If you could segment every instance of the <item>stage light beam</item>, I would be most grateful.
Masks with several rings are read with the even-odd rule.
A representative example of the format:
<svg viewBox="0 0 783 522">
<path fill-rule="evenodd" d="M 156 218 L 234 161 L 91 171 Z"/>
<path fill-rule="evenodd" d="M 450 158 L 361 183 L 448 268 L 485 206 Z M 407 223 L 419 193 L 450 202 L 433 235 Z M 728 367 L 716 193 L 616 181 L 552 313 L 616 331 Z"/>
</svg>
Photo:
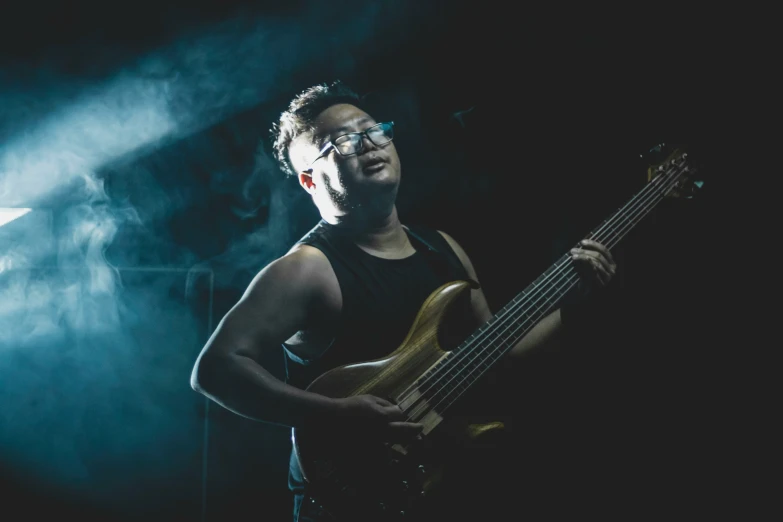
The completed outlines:
<svg viewBox="0 0 783 522">
<path fill-rule="evenodd" d="M 25 215 L 31 211 L 31 208 L 4 208 L 0 207 L 0 227 L 1 227 Z"/>
</svg>

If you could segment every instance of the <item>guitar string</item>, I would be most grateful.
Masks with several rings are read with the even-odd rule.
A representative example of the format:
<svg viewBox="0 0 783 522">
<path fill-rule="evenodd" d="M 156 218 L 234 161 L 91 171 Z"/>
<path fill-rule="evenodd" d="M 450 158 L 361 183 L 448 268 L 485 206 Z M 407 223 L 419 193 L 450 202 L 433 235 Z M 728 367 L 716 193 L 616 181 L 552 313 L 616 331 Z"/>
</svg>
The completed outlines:
<svg viewBox="0 0 783 522">
<path fill-rule="evenodd" d="M 633 223 L 630 221 L 625 223 L 620 233 L 607 243 L 607 247 L 610 248 L 617 245 L 633 227 L 637 223 L 646 216 L 649 211 L 662 201 L 666 194 L 676 184 L 676 180 L 672 185 L 663 191 L 659 199 L 651 204 L 651 208 L 646 209 L 646 211 L 639 214 Z M 440 408 L 439 411 L 443 412 L 461 396 L 467 390 L 461 390 L 457 389 L 459 393 L 449 403 L 442 407 L 439 406 L 453 393 L 452 389 L 443 399 L 436 404 L 433 408 Z M 483 369 L 474 379 L 481 377 L 489 368 L 489 367 Z M 468 375 L 464 377 L 463 382 L 475 371 L 475 367 Z M 676 177 L 688 170 L 687 167 L 677 174 Z M 578 280 L 578 278 L 571 283 L 570 289 Z"/>
<path fill-rule="evenodd" d="M 471 344 L 480 344 L 491 334 L 490 327 L 493 323 L 503 322 L 504 318 L 510 314 L 515 314 L 517 310 L 527 304 L 536 297 L 536 290 L 546 284 L 551 283 L 551 279 L 559 275 L 564 265 L 569 261 L 564 255 L 565 262 L 560 260 L 556 263 L 561 263 L 553 268 L 538 285 L 535 289 L 518 301 L 495 316 L 490 324 L 485 325 L 477 337 L 470 339 L 460 348 L 454 356 L 448 358 L 445 363 L 435 369 L 433 373 L 421 381 L 412 384 L 399 395 L 398 402 L 405 402 L 411 395 L 402 396 L 408 391 L 419 385 L 414 391 L 427 392 L 443 378 L 438 375 L 445 372 L 447 377 L 450 370 L 449 364 L 455 365 L 471 354 Z M 625 205 L 633 204 L 635 199 L 647 196 L 646 192 L 652 192 L 648 184 L 642 192 Z M 611 222 L 611 218 L 595 232 L 597 233 Z M 429 388 L 422 390 L 420 385 L 433 384 Z"/>
<path fill-rule="evenodd" d="M 498 322 L 502 322 L 509 313 L 516 313 L 516 309 L 520 308 L 535 297 L 535 292 L 536 288 L 526 295 L 512 306 L 500 311 L 482 330 L 476 338 L 470 339 L 461 347 L 457 351 L 453 358 L 446 359 L 444 364 L 436 368 L 431 375 L 421 381 L 416 382 L 412 384 L 400 394 L 400 401 L 405 401 L 408 397 L 402 397 L 405 393 L 418 384 L 427 382 L 432 380 L 436 375 L 444 370 L 448 370 L 448 364 L 456 364 L 458 358 L 463 357 L 470 352 L 469 347 L 472 343 L 480 343 L 484 340 L 480 337 L 491 329 L 488 327 L 493 323 Z M 646 198 L 650 195 L 645 193 L 655 192 L 655 182 L 673 174 L 669 171 L 663 175 L 659 176 L 626 204 L 625 207 L 632 204 L 636 205 L 638 202 L 633 201 L 639 198 Z M 594 232 L 591 235 L 595 236 L 603 232 L 606 227 L 611 225 L 613 219 L 617 217 L 629 212 L 623 207 L 615 213 L 613 217 L 607 220 Z M 538 282 L 538 287 L 543 286 L 548 280 L 557 275 L 563 265 L 553 267 L 548 275 L 542 281 Z M 566 258 L 564 264 L 567 264 L 570 258 Z"/>
<path fill-rule="evenodd" d="M 554 268 L 550 276 L 537 285 L 538 287 L 527 296 L 521 301 L 502 313 L 502 316 L 509 316 L 513 309 L 518 309 L 531 300 L 537 298 L 533 304 L 539 304 L 543 299 L 544 303 L 539 305 L 533 313 L 526 312 L 526 320 L 531 316 L 535 316 L 538 311 L 540 315 L 533 323 L 527 323 L 528 327 L 523 333 L 523 335 L 537 323 L 553 306 L 552 297 L 555 297 L 555 301 L 564 294 L 558 290 L 558 285 L 563 279 L 567 279 L 565 283 L 569 285 L 565 292 L 568 292 L 578 281 L 578 276 L 572 280 L 575 274 L 573 267 L 573 260 L 568 256 L 564 263 Z M 655 206 L 660 201 L 653 201 L 652 205 L 648 204 L 651 199 L 654 200 L 658 194 L 656 190 L 662 182 L 648 184 L 650 194 L 644 194 L 647 199 L 644 203 L 641 211 L 637 212 L 637 216 L 631 216 L 626 221 L 628 211 L 622 211 L 617 213 L 594 232 L 590 235 L 600 242 L 607 242 L 607 248 L 613 247 L 627 233 L 628 229 L 634 225 L 633 220 L 638 221 L 647 214 L 650 206 Z M 461 381 L 457 385 L 464 383 L 477 369 L 481 370 L 479 376 L 486 372 L 491 366 L 491 364 L 485 368 L 481 368 L 483 361 L 479 361 L 478 365 L 471 367 L 470 365 L 484 352 L 487 356 L 484 361 L 492 357 L 499 351 L 504 353 L 515 345 L 516 341 L 507 347 L 499 350 L 496 348 L 487 354 L 483 349 L 487 346 L 480 346 L 482 342 L 489 338 L 489 334 L 480 340 L 473 339 L 460 350 L 458 357 L 465 359 L 473 355 L 468 363 L 469 372 L 466 374 L 461 371 L 467 368 L 460 369 L 445 385 L 448 385 L 457 378 L 462 377 Z M 660 192 L 665 195 L 678 181 L 678 176 L 687 170 L 686 168 L 679 172 L 676 171 L 681 165 L 671 168 L 669 172 L 655 178 L 661 180 L 670 177 L 670 186 L 664 188 Z M 615 231 L 618 227 L 622 227 L 621 233 L 615 239 L 609 239 L 614 243 L 610 245 L 606 240 L 599 239 L 599 236 L 607 232 L 607 227 L 609 234 Z M 459 391 L 458 397 L 462 395 L 466 390 L 460 390 L 457 388 L 452 388 L 437 404 L 431 407 L 436 407 L 443 403 L 447 398 L 453 394 L 455 390 Z M 517 323 L 516 318 L 512 317 L 511 324 L 507 325 L 503 331 L 498 333 L 491 341 L 494 342 Z M 414 403 L 418 402 L 418 399 L 423 399 L 427 392 L 445 377 L 441 376 L 426 390 L 422 391 L 420 396 Z M 517 335 L 520 329 L 524 328 L 524 324 L 512 330 L 510 337 Z M 414 417 L 419 415 L 420 411 L 411 412 L 411 405 L 406 407 L 406 413 L 413 413 Z M 550 279 L 547 289 L 539 292 L 539 288 L 548 282 L 545 280 Z M 552 276 L 558 275 L 562 275 L 552 284 Z M 615 222 L 621 217 L 619 225 Z M 458 362 L 455 357 L 453 365 Z M 427 379 L 423 382 L 425 382 L 431 379 L 434 375 Z M 554 288 L 554 294 L 549 295 Z M 500 357 L 494 358 L 493 363 Z M 447 407 L 455 401 L 452 400 Z M 505 317 L 499 321 L 505 321 Z M 538 294 L 536 297 L 531 294 Z M 634 208 L 634 213 L 638 210 Z M 479 341 L 477 346 L 475 341 Z M 429 406 L 425 404 L 425 409 Z M 668 183 L 665 180 L 663 184 Z M 640 192 L 640 194 L 644 193 L 645 191 Z M 474 346 L 469 345 L 474 344 Z"/>
<path fill-rule="evenodd" d="M 458 392 L 457 396 L 447 404 L 445 408 L 441 408 L 441 411 L 445 411 L 453 402 L 467 390 L 462 390 L 457 387 L 453 387 L 449 389 L 444 386 L 441 387 L 448 390 L 446 394 L 441 396 L 442 398 L 435 404 L 431 405 L 427 402 L 425 402 L 427 398 L 427 393 L 425 390 L 414 403 L 414 404 L 420 400 L 422 400 L 422 404 L 416 406 L 416 411 L 411 410 L 411 405 L 406 406 L 406 413 L 411 421 L 416 419 L 423 411 L 425 415 L 431 408 L 437 408 L 442 405 L 442 403 L 449 399 L 449 397 L 453 395 L 456 390 Z M 491 364 L 482 369 L 481 362 L 485 362 L 491 356 L 495 361 L 500 357 L 493 357 L 493 356 L 498 350 L 497 348 L 488 354 L 487 358 L 480 362 L 480 364 L 476 366 L 468 366 L 467 368 L 463 368 L 459 369 L 455 375 L 453 375 L 447 385 L 456 379 L 461 378 L 461 382 L 457 384 L 460 385 L 471 376 L 478 370 L 480 371 L 478 378 L 479 377 L 488 370 Z M 648 209 L 645 209 L 637 214 L 639 214 L 638 219 L 631 218 L 622 228 L 621 232 L 616 240 L 615 239 L 610 247 L 617 243 L 627 232 L 629 227 L 632 226 L 631 221 L 637 221 L 647 213 L 644 210 Z M 568 291 L 578 282 L 578 277 L 573 278 L 574 273 L 572 269 L 569 274 L 568 272 L 564 277 L 560 277 L 556 283 L 559 283 L 562 279 L 566 278 L 569 285 Z M 551 296 L 544 295 L 544 305 L 539 305 L 536 312 L 547 305 L 552 305 Z M 493 338 L 493 343 L 501 335 L 512 326 L 514 325 L 515 321 L 512 321 L 512 324 L 509 326 L 494 339 Z M 500 350 L 503 353 L 515 345 L 515 343 L 513 343 L 505 348 Z M 512 335 L 517 333 L 520 329 L 524 328 L 524 324 L 520 327 L 516 328 Z M 551 306 L 541 313 L 541 317 L 551 309 Z M 536 324 L 533 322 L 528 324 L 528 329 L 532 328 Z M 670 187 L 664 188 L 663 193 L 667 192 Z M 469 373 L 465 374 L 464 369 L 469 369 Z M 565 268 L 567 270 L 572 267 L 569 266 Z M 655 195 L 653 195 L 652 199 L 655 199 Z M 654 202 L 653 206 L 658 203 Z M 536 302 L 540 303 L 541 299 Z M 568 263 L 568 260 L 564 263 L 564 264 Z M 672 185 L 677 183 L 675 181 Z M 534 313 L 530 315 L 536 315 Z M 523 333 L 527 333 L 527 329 L 526 331 Z M 468 356 L 470 353 L 468 351 Z M 522 336 L 517 337 L 521 338 Z M 475 359 L 476 357 L 472 358 Z"/>
<path fill-rule="evenodd" d="M 608 248 L 612 248 L 629 232 L 631 228 L 647 214 L 652 207 L 656 206 L 677 183 L 680 175 L 688 170 L 686 166 L 681 172 L 674 172 L 673 181 L 669 186 L 664 188 L 659 194 L 653 194 L 650 199 L 654 200 L 656 196 L 660 196 L 657 201 L 653 201 L 652 204 L 646 206 L 642 211 L 638 213 L 630 219 L 621 224 L 620 232 L 613 238 L 606 242 Z M 457 396 L 452 399 L 445 407 L 441 407 L 439 411 L 443 412 L 468 389 L 463 390 L 458 387 L 452 387 L 445 396 L 434 405 L 430 407 L 427 403 L 424 404 L 425 408 L 438 408 L 457 390 Z M 472 376 L 476 370 L 481 370 L 476 379 L 485 373 L 492 365 L 488 365 L 485 369 L 479 365 L 471 368 L 468 374 L 460 373 L 452 377 L 451 381 L 459 377 L 462 377 L 460 384 Z M 501 351 L 501 355 L 516 344 L 515 343 L 506 348 L 499 350 L 496 348 L 488 353 L 491 358 L 495 352 Z M 569 291 L 578 281 L 578 277 L 570 282 Z M 516 334 L 524 325 L 516 328 L 512 335 Z M 574 276 L 573 272 L 565 277 L 569 278 Z M 546 304 L 552 304 L 546 297 Z M 533 323 L 527 328 L 529 329 L 536 325 Z M 514 325 L 514 321 L 507 329 Z M 609 231 L 610 235 L 614 230 Z M 493 359 L 496 361 L 499 357 Z M 680 168 L 679 164 L 676 168 Z M 524 333 L 528 333 L 526 329 Z"/>
<path fill-rule="evenodd" d="M 671 178 L 675 181 L 667 187 L 660 191 L 661 198 L 657 201 L 653 201 L 652 205 L 647 205 L 642 211 L 637 213 L 637 217 L 635 218 L 633 217 L 626 222 L 625 224 L 621 223 L 623 227 L 620 234 L 616 238 L 613 244 L 606 244 L 607 248 L 611 249 L 615 245 L 630 231 L 630 229 L 648 213 L 648 209 L 650 209 L 656 205 L 662 200 L 666 193 L 668 193 L 678 181 L 676 178 L 680 176 L 679 175 L 688 170 L 686 166 L 680 173 L 675 173 Z M 625 206 L 627 206 L 633 202 L 637 198 L 646 191 L 653 192 L 652 196 L 647 200 L 654 199 L 657 194 L 655 194 L 655 187 L 653 187 L 655 181 L 659 181 L 663 178 L 672 174 L 671 172 L 667 172 L 666 174 L 660 175 L 636 196 L 629 201 Z M 602 233 L 612 220 L 612 217 L 603 224 L 593 233 L 589 234 L 590 235 L 598 236 L 598 234 Z M 441 408 L 441 411 L 444 411 L 460 397 L 465 391 L 460 391 L 460 393 L 455 397 L 443 408 Z M 337 470 L 333 466 L 328 471 L 324 470 L 327 478 L 333 475 Z M 432 408 L 436 408 L 442 404 L 448 397 L 453 391 L 453 390 L 440 401 Z M 501 311 L 501 314 L 498 314 L 497 318 L 502 317 L 503 314 L 508 315 L 511 311 L 510 309 L 508 310 Z M 574 281 L 570 283 L 569 291 L 577 281 L 578 283 L 578 276 Z M 563 266 L 561 264 L 561 267 L 557 267 L 550 276 L 551 277 L 558 270 Z M 621 215 L 622 209 L 616 213 L 614 217 Z M 573 277 L 574 273 L 572 272 L 565 277 Z M 572 259 L 568 258 L 567 257 L 565 265 Z M 410 415 L 407 419 L 414 420 Z M 514 306 L 523 304 L 521 303 L 516 303 Z M 482 375 L 487 369 L 489 368 L 482 370 Z M 572 266 L 569 266 L 564 269 L 572 268 Z M 475 368 L 469 372 L 472 374 Z M 465 379 L 469 377 L 471 375 L 467 375 Z M 475 346 L 471 349 L 475 350 Z M 465 348 L 470 344 L 468 343 Z M 408 412 L 406 410 L 406 415 Z M 542 282 L 539 286 L 541 286 Z M 438 383 L 437 382 L 432 384 Z"/>
<path fill-rule="evenodd" d="M 555 273 L 559 272 L 561 273 L 565 271 L 566 272 L 565 276 L 561 276 L 555 283 L 555 291 L 557 289 L 556 285 L 565 278 L 568 279 L 567 283 L 570 283 L 569 287 L 567 291 L 571 289 L 576 282 L 578 282 L 578 277 L 573 280 L 569 280 L 574 274 L 574 270 L 568 270 L 572 268 L 570 262 L 570 258 L 566 258 L 566 262 L 556 269 Z M 458 369 L 456 374 L 452 376 L 450 380 L 447 385 L 459 377 L 463 377 L 459 385 L 466 380 L 469 376 L 473 374 L 477 368 L 480 368 L 480 364 L 476 367 L 468 366 L 469 372 L 466 377 L 464 373 L 464 368 Z M 614 244 L 610 246 L 606 245 L 610 248 L 620 240 L 625 234 L 632 225 L 631 220 L 632 222 L 636 216 L 632 216 L 629 220 L 625 221 L 624 226 L 623 225 L 623 220 L 620 220 L 623 227 L 621 233 L 619 235 L 619 239 L 614 240 Z M 637 212 L 637 216 L 641 216 L 635 221 L 638 221 L 642 217 L 647 214 L 650 206 L 654 206 L 659 202 L 653 201 L 652 205 L 648 205 L 646 204 L 651 199 L 655 200 L 657 194 L 653 192 L 652 196 L 648 198 L 646 202 L 644 207 L 641 212 Z M 685 171 L 678 172 L 674 169 L 672 169 L 672 172 L 668 174 L 674 174 L 672 177 L 674 180 L 669 187 L 664 187 L 661 193 L 664 194 L 673 187 L 677 183 L 677 179 L 681 173 Z M 552 285 L 550 284 L 550 288 L 543 292 L 539 292 L 539 295 L 543 294 L 544 296 L 545 305 L 553 305 L 550 301 L 551 296 L 546 295 L 551 289 Z M 492 340 L 492 342 L 496 341 L 498 337 L 502 335 L 512 326 L 516 323 L 516 318 L 512 318 L 511 325 L 509 325 Z M 470 355 L 472 351 L 475 355 L 479 355 L 483 352 L 480 349 L 477 354 L 476 353 L 475 345 L 471 350 L 466 350 L 466 357 Z M 601 230 L 597 233 L 593 235 L 597 237 L 605 232 L 605 230 Z M 535 322 L 532 322 L 527 324 L 529 329 L 535 326 Z M 512 336 L 518 332 L 522 327 L 518 327 L 512 332 Z M 446 398 L 447 397 L 452 394 L 454 390 L 452 389 L 446 394 Z M 617 227 L 613 226 L 609 229 L 610 234 Z M 506 348 L 506 350 L 511 348 L 515 345 L 516 341 Z M 548 308 L 541 313 L 541 317 L 548 312 Z M 543 307 L 540 304 L 535 311 L 537 312 Z M 426 394 L 426 390 L 419 398 L 420 400 Z M 481 374 L 483 374 L 488 368 L 482 369 Z M 436 404 L 440 406 L 444 399 L 443 399 Z M 492 353 L 498 351 L 496 349 L 488 355 L 492 356 Z M 563 265 L 567 265 L 564 270 L 560 269 L 564 266 Z M 537 299 L 536 303 L 540 303 L 541 299 Z M 606 229 L 606 226 L 602 226 L 601 229 Z M 609 222 L 618 221 L 616 220 L 609 220 Z M 410 411 L 410 405 L 406 408 Z M 658 179 L 663 179 L 663 177 L 659 177 Z M 471 360 L 469 364 L 473 362 L 473 360 Z M 471 358 L 476 360 L 476 357 Z M 523 336 L 519 336 L 518 339 L 522 337 Z M 479 348 L 485 348 L 483 347 L 479 346 Z M 425 402 L 425 409 L 427 406 Z M 536 315 L 534 313 L 530 315 Z M 523 333 L 527 333 L 527 329 L 526 331 Z M 460 396 L 461 394 L 464 392 L 460 392 Z M 521 326 L 524 327 L 524 324 Z M 558 292 L 554 292 L 557 294 Z"/>
</svg>

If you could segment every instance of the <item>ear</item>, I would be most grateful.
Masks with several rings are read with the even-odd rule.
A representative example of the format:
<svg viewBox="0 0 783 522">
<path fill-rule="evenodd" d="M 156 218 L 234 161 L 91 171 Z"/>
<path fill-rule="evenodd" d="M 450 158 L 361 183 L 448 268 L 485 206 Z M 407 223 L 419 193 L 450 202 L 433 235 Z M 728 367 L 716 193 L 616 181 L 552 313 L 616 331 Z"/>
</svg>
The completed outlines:
<svg viewBox="0 0 783 522">
<path fill-rule="evenodd" d="M 300 184 L 306 191 L 312 195 L 314 192 L 316 187 L 312 175 L 312 169 L 307 171 L 303 171 L 299 173 L 298 178 Z"/>
</svg>

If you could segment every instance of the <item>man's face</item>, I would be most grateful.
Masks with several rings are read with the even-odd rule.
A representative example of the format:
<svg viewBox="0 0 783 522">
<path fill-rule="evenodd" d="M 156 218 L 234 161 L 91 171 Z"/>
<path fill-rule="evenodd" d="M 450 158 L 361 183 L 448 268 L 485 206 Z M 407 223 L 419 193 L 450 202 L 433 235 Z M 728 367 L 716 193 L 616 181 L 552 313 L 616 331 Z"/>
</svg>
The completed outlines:
<svg viewBox="0 0 783 522">
<path fill-rule="evenodd" d="M 350 104 L 337 104 L 323 111 L 316 119 L 313 132 L 302 135 L 292 142 L 289 152 L 292 162 L 299 173 L 300 184 L 312 194 L 315 202 L 321 210 L 340 215 L 357 213 L 376 216 L 380 213 L 390 212 L 394 205 L 399 185 L 401 172 L 399 159 L 393 141 L 377 147 L 366 135 L 361 137 L 361 148 L 356 154 L 344 156 L 332 147 L 325 155 L 310 165 L 325 145 L 348 133 L 362 132 L 378 123 L 365 112 Z"/>
</svg>

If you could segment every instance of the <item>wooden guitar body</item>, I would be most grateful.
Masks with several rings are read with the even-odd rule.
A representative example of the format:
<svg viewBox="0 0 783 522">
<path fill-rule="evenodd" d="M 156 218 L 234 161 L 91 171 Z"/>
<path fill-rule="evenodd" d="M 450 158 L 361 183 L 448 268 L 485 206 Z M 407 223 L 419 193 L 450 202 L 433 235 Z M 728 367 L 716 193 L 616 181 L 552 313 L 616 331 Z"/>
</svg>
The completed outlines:
<svg viewBox="0 0 783 522">
<path fill-rule="evenodd" d="M 475 283 L 468 281 L 456 281 L 445 284 L 433 292 L 421 307 L 403 343 L 390 355 L 381 359 L 338 367 L 319 376 L 307 389 L 313 392 L 336 398 L 367 394 L 391 400 L 416 417 L 411 419 L 424 425 L 421 439 L 407 444 L 386 445 L 379 443 L 333 440 L 323 434 L 297 429 L 293 432 L 294 449 L 306 480 L 326 510 L 335 513 L 362 513 L 366 520 L 388 520 L 405 519 L 430 497 L 441 481 L 445 463 L 451 461 L 465 445 L 480 444 L 490 432 L 504 428 L 502 423 L 472 424 L 457 416 L 445 418 L 417 384 L 440 362 L 450 355 L 439 344 L 439 331 L 454 302 Z"/>
</svg>

